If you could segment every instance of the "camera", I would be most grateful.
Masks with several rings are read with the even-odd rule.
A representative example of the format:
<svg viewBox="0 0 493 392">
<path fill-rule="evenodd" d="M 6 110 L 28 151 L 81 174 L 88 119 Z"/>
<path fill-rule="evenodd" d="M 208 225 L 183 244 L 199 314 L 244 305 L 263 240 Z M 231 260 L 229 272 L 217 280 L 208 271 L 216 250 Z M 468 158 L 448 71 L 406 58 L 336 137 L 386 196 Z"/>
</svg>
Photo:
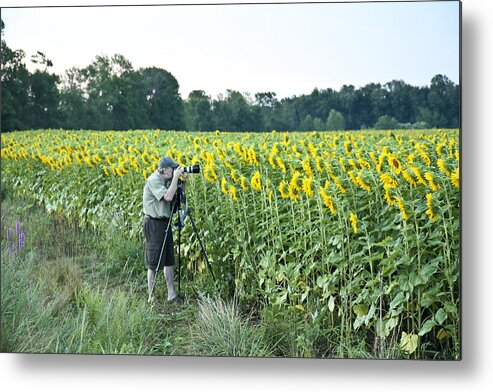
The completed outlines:
<svg viewBox="0 0 493 392">
<path fill-rule="evenodd" d="M 188 166 L 184 167 L 184 172 L 189 173 L 200 173 L 200 167 L 197 163 L 196 165 Z"/>
</svg>

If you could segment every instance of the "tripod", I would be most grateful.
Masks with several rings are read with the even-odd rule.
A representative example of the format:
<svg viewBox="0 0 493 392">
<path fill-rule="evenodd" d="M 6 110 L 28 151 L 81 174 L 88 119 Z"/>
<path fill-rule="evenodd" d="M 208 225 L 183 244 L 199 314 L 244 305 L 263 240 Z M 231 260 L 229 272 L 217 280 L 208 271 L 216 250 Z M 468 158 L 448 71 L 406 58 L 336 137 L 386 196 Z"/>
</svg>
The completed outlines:
<svg viewBox="0 0 493 392">
<path fill-rule="evenodd" d="M 178 291 L 180 291 L 181 279 L 181 254 L 180 250 L 181 246 L 181 231 L 185 224 L 184 223 L 185 218 L 188 216 L 192 225 L 192 227 L 195 233 L 202 250 L 202 254 L 214 282 L 216 282 L 213 271 L 206 252 L 205 248 L 203 244 L 194 220 L 185 195 L 181 186 L 178 186 L 177 191 L 175 197 L 175 205 L 177 208 L 178 216 L 178 220 L 176 226 L 178 233 Z M 183 211 L 181 204 L 184 203 L 184 209 Z"/>
<path fill-rule="evenodd" d="M 181 285 L 181 231 L 185 224 L 184 221 L 187 215 L 189 216 L 192 226 L 201 247 L 202 253 L 214 282 L 216 282 L 211 265 L 208 259 L 205 248 L 203 244 L 191 212 L 186 199 L 185 195 L 181 186 L 178 186 L 173 202 L 171 211 L 171 215 L 177 211 L 178 219 L 176 226 L 175 226 L 178 231 L 178 291 L 180 291 Z M 162 259 L 163 252 L 165 247 L 168 234 L 171 227 L 172 215 L 168 221 L 168 222 L 157 266 L 155 270 L 155 277 L 151 287 L 151 296 L 154 289 L 156 279 Z M 181 205 L 183 202 L 186 208 L 183 210 Z"/>
</svg>

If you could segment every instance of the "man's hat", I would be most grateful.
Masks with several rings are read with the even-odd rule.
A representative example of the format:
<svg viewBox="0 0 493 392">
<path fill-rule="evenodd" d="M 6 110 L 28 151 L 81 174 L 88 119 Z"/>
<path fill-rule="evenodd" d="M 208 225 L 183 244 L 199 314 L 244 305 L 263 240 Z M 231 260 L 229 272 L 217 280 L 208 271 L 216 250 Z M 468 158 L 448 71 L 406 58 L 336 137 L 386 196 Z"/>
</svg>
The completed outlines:
<svg viewBox="0 0 493 392">
<path fill-rule="evenodd" d="M 166 156 L 162 158 L 159 163 L 158 168 L 160 170 L 164 169 L 166 167 L 171 167 L 174 169 L 176 169 L 179 165 L 178 163 L 172 160 L 169 156 Z"/>
</svg>

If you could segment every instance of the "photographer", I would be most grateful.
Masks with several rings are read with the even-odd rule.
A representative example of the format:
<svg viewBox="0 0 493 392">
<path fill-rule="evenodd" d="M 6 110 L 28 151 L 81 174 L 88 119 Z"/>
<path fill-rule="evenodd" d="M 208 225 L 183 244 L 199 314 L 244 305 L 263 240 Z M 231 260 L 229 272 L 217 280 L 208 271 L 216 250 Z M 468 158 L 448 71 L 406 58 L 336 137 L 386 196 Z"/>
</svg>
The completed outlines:
<svg viewBox="0 0 493 392">
<path fill-rule="evenodd" d="M 143 192 L 143 208 L 145 216 L 143 224 L 143 232 L 145 240 L 145 264 L 147 271 L 148 293 L 149 293 L 148 302 L 154 301 L 153 291 L 157 268 L 164 270 L 164 275 L 167 287 L 167 301 L 183 304 L 183 298 L 176 293 L 174 287 L 174 274 L 173 267 L 175 263 L 171 220 L 174 206 L 174 199 L 180 179 L 182 190 L 189 174 L 168 156 L 164 156 L 160 161 L 157 169 L 146 181 Z M 162 247 L 166 237 L 166 241 L 163 252 Z"/>
</svg>

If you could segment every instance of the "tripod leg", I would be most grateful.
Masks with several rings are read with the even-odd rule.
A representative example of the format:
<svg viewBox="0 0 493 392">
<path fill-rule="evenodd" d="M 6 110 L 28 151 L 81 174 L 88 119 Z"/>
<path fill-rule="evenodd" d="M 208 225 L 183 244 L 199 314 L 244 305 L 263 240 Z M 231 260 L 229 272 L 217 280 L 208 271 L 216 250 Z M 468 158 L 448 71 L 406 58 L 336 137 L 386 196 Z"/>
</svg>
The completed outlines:
<svg viewBox="0 0 493 392">
<path fill-rule="evenodd" d="M 188 214 L 188 215 L 192 224 L 192 226 L 197 237 L 203 253 L 203 256 L 207 264 L 209 270 L 211 274 L 214 281 L 215 282 L 216 282 L 211 265 L 208 259 L 205 248 L 202 242 L 196 226 L 194 221 L 190 210 L 189 209 Z"/>
<path fill-rule="evenodd" d="M 181 246 L 181 226 L 179 226 L 178 233 L 178 292 L 181 293 L 181 254 L 180 250 Z"/>
</svg>

